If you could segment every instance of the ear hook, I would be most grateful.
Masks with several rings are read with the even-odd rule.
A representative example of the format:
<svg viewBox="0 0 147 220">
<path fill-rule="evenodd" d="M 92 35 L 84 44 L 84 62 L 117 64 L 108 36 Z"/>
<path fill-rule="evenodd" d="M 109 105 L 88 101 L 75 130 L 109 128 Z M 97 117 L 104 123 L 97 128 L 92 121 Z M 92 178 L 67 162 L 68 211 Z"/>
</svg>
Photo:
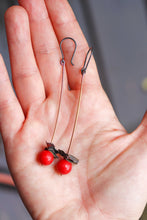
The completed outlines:
<svg viewBox="0 0 147 220">
<path fill-rule="evenodd" d="M 85 57 L 84 65 L 83 66 L 81 70 L 82 75 L 86 73 L 86 71 L 91 58 L 93 53 L 93 48 L 92 47 L 88 50 L 86 57 Z M 88 56 L 90 57 L 88 58 Z M 90 53 L 90 56 L 89 53 Z M 91 52 L 91 53 L 90 52 Z"/>
<path fill-rule="evenodd" d="M 65 63 L 64 62 L 64 56 L 62 48 L 62 45 L 63 41 L 68 39 L 73 41 L 75 45 L 74 51 L 71 59 L 71 64 L 74 65 L 72 61 L 73 61 L 73 58 L 75 54 L 77 48 L 77 44 L 75 40 L 73 38 L 69 37 L 65 37 L 65 38 L 61 40 L 60 44 L 60 48 L 62 56 L 62 58 L 61 62 Z"/>
</svg>

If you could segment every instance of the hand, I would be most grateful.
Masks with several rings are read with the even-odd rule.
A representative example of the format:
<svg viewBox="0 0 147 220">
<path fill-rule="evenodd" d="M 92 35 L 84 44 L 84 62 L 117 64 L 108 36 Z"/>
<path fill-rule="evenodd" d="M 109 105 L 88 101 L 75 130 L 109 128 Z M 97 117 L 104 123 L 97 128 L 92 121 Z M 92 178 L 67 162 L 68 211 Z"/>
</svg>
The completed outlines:
<svg viewBox="0 0 147 220">
<path fill-rule="evenodd" d="M 12 6 L 6 13 L 5 17 L 12 72 L 13 83 L 16 94 L 15 96 L 8 77 L 2 58 L 0 60 L 0 127 L 4 143 L 8 165 L 18 190 L 22 199 L 33 219 L 42 220 L 70 220 L 83 220 L 87 219 L 96 220 L 138 220 L 142 213 L 146 203 L 147 193 L 147 177 L 146 173 L 147 161 L 147 113 L 140 126 L 133 133 L 128 134 L 118 120 L 108 99 L 100 83 L 95 63 L 92 57 L 84 79 L 82 101 L 77 125 L 70 153 L 79 158 L 79 164 L 73 166 L 72 172 L 67 175 L 59 175 L 55 168 L 56 162 L 49 166 L 41 166 L 37 159 L 38 155 L 45 147 L 45 142 L 50 140 L 54 127 L 61 82 L 61 67 L 60 63 L 61 55 L 59 47 L 59 42 L 65 37 L 72 37 L 76 40 L 78 47 L 73 61 L 76 66 L 70 66 L 70 58 L 73 51 L 73 43 L 70 41 L 66 41 L 63 46 L 66 63 L 66 75 L 59 121 L 55 135 L 54 144 L 59 148 L 66 151 L 68 146 L 72 130 L 80 84 L 80 71 L 88 49 L 87 43 L 82 33 L 70 7 L 66 0 L 20 0 L 20 6 Z M 68 84 L 72 90 L 68 90 Z"/>
</svg>

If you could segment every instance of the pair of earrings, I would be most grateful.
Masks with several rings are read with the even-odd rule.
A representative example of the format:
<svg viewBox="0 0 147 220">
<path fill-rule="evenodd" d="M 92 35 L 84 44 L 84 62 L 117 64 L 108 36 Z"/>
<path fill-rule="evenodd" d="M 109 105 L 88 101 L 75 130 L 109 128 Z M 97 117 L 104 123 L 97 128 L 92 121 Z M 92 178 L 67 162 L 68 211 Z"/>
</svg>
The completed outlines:
<svg viewBox="0 0 147 220">
<path fill-rule="evenodd" d="M 93 50 L 91 47 L 87 52 L 83 67 L 82 66 L 81 73 L 81 84 L 80 89 L 76 114 L 72 132 L 70 141 L 68 149 L 66 154 L 63 150 L 57 149 L 59 150 L 57 150 L 52 142 L 56 131 L 59 115 L 61 104 L 62 95 L 63 91 L 63 85 L 65 69 L 65 62 L 62 46 L 63 41 L 67 40 L 71 40 L 74 42 L 75 46 L 73 54 L 70 63 L 71 61 L 71 65 L 74 65 L 72 61 L 76 51 L 77 45 L 76 41 L 72 38 L 71 37 L 67 37 L 63 39 L 62 39 L 60 43 L 60 47 L 62 58 L 60 63 L 62 67 L 62 79 L 60 93 L 57 111 L 55 125 L 52 137 L 50 143 L 46 142 L 47 146 L 40 154 L 39 156 L 41 164 L 44 165 L 50 165 L 56 157 L 57 158 L 62 158 L 57 164 L 57 166 L 56 166 L 59 173 L 63 174 L 67 174 L 71 171 L 72 167 L 72 164 L 78 164 L 79 160 L 74 156 L 70 154 L 69 153 L 72 144 L 74 133 L 75 131 L 78 118 L 78 116 L 80 108 L 80 104 L 82 95 L 83 77 L 86 72 L 87 68 L 91 58 L 93 51 Z"/>
<path fill-rule="evenodd" d="M 66 153 L 62 150 L 58 149 L 58 151 L 55 147 L 54 144 L 46 142 L 47 146 L 40 154 L 40 160 L 41 164 L 45 165 L 49 165 L 53 162 L 54 158 L 59 158 L 59 157 L 63 158 L 57 163 L 57 170 L 62 174 L 66 174 L 70 172 L 72 168 L 72 163 L 74 164 L 78 164 L 79 160 L 75 157 L 72 155 Z"/>
</svg>

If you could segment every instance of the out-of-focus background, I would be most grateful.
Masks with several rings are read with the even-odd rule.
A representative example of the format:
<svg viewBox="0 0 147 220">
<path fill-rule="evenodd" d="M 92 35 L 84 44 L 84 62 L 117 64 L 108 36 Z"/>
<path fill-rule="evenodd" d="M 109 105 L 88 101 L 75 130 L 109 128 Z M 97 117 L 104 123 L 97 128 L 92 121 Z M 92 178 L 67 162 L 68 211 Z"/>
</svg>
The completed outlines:
<svg viewBox="0 0 147 220">
<path fill-rule="evenodd" d="M 104 0 L 69 0 L 70 3 L 74 11 L 86 37 L 90 45 L 94 47 L 94 54 L 97 64 L 102 84 L 112 103 L 118 117 L 121 122 L 129 132 L 133 131 L 139 124 L 147 107 L 147 0 L 110 0 L 112 1 Z M 20 199 L 16 189 L 7 187 L 1 184 L 0 187 L 0 220 L 29 220 L 31 219 Z M 4 23 L 4 14 L 7 8 L 18 2 L 14 0 L 0 0 L 0 53 L 2 53 L 10 75 L 11 75 L 8 51 Z M 0 137 L 0 171 L 8 173 L 3 147 L 2 141 Z M 142 220 L 147 220 L 147 211 L 145 211 L 141 219 Z"/>
</svg>

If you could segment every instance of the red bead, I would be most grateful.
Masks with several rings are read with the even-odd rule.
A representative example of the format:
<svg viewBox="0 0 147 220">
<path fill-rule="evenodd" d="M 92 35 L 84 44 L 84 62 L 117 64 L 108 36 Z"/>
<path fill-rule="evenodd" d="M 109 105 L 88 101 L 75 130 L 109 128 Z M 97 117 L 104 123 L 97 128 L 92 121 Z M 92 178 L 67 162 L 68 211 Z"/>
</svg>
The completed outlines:
<svg viewBox="0 0 147 220">
<path fill-rule="evenodd" d="M 72 167 L 72 164 L 68 161 L 64 159 L 60 160 L 57 164 L 57 170 L 62 174 L 67 174 L 71 171 Z"/>
<path fill-rule="evenodd" d="M 40 160 L 41 164 L 45 165 L 49 165 L 53 162 L 54 158 L 53 154 L 49 151 L 45 150 L 41 152 L 39 156 L 40 156 Z"/>
</svg>

